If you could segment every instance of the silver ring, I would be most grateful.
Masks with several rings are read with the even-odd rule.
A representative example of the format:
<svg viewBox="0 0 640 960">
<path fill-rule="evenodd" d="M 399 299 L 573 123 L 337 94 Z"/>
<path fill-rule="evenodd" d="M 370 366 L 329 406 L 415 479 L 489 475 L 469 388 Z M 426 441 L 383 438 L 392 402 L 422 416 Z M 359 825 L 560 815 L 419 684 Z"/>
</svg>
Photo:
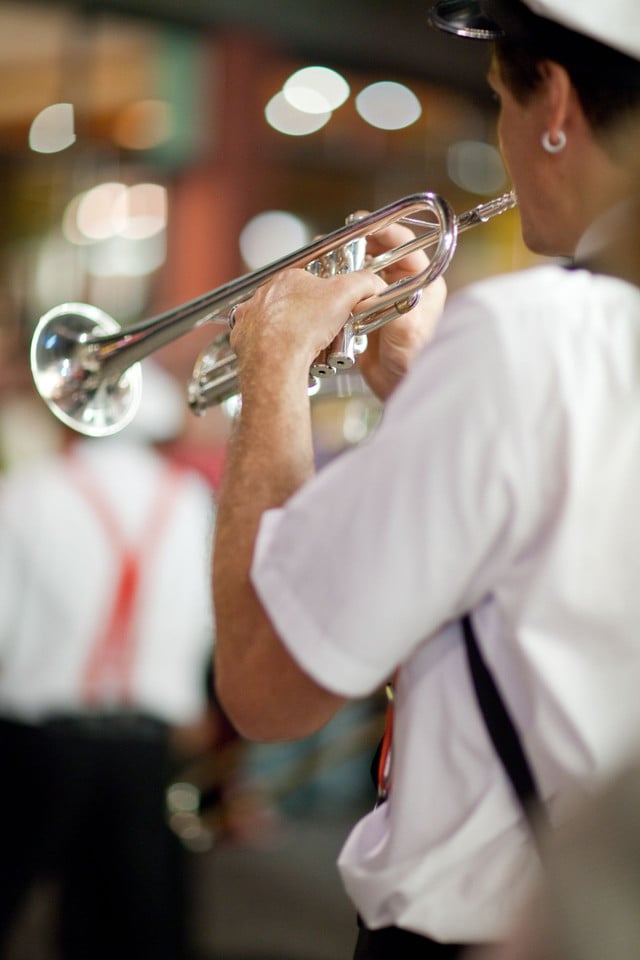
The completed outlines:
<svg viewBox="0 0 640 960">
<path fill-rule="evenodd" d="M 235 304 L 231 309 L 228 315 L 227 320 L 229 330 L 233 330 L 235 323 L 235 316 L 238 304 Z"/>
</svg>

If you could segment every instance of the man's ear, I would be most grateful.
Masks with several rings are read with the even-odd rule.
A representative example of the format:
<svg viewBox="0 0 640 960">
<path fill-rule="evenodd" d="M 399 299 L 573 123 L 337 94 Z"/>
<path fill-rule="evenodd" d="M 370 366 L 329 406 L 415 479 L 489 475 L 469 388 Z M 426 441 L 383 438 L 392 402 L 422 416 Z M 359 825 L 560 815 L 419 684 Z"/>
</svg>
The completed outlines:
<svg viewBox="0 0 640 960">
<path fill-rule="evenodd" d="M 539 64 L 540 75 L 542 80 L 541 91 L 545 91 L 541 100 L 541 108 L 544 112 L 545 129 L 549 132 L 551 139 L 555 141 L 560 131 L 566 132 L 571 125 L 571 115 L 577 104 L 576 94 L 567 70 L 555 61 L 545 60 Z"/>
</svg>

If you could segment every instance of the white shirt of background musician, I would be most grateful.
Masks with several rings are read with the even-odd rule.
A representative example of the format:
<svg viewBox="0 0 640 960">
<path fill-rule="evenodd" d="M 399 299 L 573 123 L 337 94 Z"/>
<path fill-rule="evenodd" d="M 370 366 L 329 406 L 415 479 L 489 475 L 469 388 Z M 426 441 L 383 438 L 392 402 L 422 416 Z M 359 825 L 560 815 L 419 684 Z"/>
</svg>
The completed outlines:
<svg viewBox="0 0 640 960">
<path fill-rule="evenodd" d="M 21 467 L 0 480 L 0 714 L 23 720 L 36 720 L 45 716 L 120 705 L 146 711 L 170 722 L 188 722 L 200 716 L 205 705 L 204 674 L 212 648 L 213 624 L 210 595 L 210 548 L 213 513 L 211 489 L 197 473 L 179 471 L 157 518 L 151 514 L 159 509 L 158 492 L 167 479 L 167 463 L 153 449 L 118 437 L 81 442 L 73 458 L 58 456 Z M 88 697 L 88 670 L 100 661 L 99 644 L 104 642 L 105 624 L 112 612 L 122 567 L 124 543 L 139 551 L 142 570 L 126 654 L 126 696 L 117 682 L 110 693 L 108 683 Z M 102 664 L 97 671 L 98 687 L 107 674 Z M 94 484 L 95 503 L 84 489 Z"/>
</svg>

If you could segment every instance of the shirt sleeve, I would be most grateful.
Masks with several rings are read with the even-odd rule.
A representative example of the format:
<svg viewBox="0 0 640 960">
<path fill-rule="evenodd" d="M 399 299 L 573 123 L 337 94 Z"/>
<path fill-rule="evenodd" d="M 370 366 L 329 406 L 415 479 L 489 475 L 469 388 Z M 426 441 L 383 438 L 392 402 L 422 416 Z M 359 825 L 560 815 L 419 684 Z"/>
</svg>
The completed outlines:
<svg viewBox="0 0 640 960">
<path fill-rule="evenodd" d="M 498 578 L 526 523 L 521 506 L 527 499 L 527 465 L 514 385 L 495 331 L 479 304 L 463 300 L 388 404 L 381 424 L 370 438 L 323 469 L 281 509 L 267 512 L 261 525 L 252 570 L 253 583 L 284 644 L 295 659 L 319 684 L 344 697 L 366 696 L 387 680 L 402 661 L 452 619 L 474 606 Z"/>
</svg>

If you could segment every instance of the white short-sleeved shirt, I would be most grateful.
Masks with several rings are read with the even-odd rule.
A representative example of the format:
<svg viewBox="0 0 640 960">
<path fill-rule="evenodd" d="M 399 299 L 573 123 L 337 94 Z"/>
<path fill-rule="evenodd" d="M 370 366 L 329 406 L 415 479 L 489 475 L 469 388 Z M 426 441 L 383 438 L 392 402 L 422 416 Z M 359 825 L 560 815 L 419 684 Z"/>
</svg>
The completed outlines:
<svg viewBox="0 0 640 960">
<path fill-rule="evenodd" d="M 63 455 L 28 463 L 0 479 L 0 716 L 30 722 L 52 716 L 86 711 L 86 668 L 109 619 L 122 566 L 121 543 L 138 551 L 143 571 L 132 618 L 129 706 L 171 723 L 190 722 L 200 717 L 206 705 L 206 667 L 214 644 L 209 561 L 214 513 L 210 488 L 196 472 L 180 471 L 164 502 L 160 490 L 167 477 L 167 463 L 152 450 L 115 437 L 78 443 L 72 460 Z M 112 708 L 115 704 L 106 692 L 91 708 Z M 93 486 L 100 509 L 84 494 L 83 484 Z"/>
<path fill-rule="evenodd" d="M 528 832 L 489 741 L 472 690 L 458 621 L 471 610 L 479 640 L 518 726 L 553 819 L 559 823 L 579 794 L 616 767 L 640 736 L 640 293 L 622 281 L 552 265 L 479 283 L 451 299 L 437 336 L 388 404 L 378 431 L 358 448 L 337 459 L 280 510 L 270 511 L 262 522 L 253 571 L 255 585 L 288 650 L 319 684 L 347 697 L 365 696 L 387 680 L 400 664 L 394 742 L 393 788 L 390 800 L 357 824 L 338 861 L 346 887 L 369 927 L 396 924 L 443 941 L 488 941 L 504 935 L 538 868 Z"/>
</svg>

